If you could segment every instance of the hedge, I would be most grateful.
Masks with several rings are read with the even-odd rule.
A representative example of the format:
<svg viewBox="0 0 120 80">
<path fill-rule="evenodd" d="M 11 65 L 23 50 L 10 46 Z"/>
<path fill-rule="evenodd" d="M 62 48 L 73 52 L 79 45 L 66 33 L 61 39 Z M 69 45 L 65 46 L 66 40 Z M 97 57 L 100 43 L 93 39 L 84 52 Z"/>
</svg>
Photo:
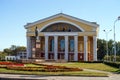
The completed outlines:
<svg viewBox="0 0 120 80">
<path fill-rule="evenodd" d="M 104 64 L 108 65 L 113 67 L 120 68 L 120 62 L 110 62 L 104 61 Z"/>
</svg>

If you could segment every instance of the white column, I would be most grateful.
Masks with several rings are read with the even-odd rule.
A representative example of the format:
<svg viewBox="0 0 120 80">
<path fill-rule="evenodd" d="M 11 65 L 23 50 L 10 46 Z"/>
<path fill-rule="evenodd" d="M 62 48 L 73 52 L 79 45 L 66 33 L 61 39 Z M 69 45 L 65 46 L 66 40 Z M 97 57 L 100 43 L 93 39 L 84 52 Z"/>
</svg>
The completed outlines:
<svg viewBox="0 0 120 80">
<path fill-rule="evenodd" d="M 78 61 L 78 36 L 74 36 L 74 61 Z"/>
<path fill-rule="evenodd" d="M 96 36 L 93 36 L 93 60 L 96 61 L 97 61 L 97 40 Z"/>
<path fill-rule="evenodd" d="M 50 37 L 46 36 L 45 37 L 45 60 L 48 60 L 48 38 Z"/>
<path fill-rule="evenodd" d="M 68 61 L 68 36 L 65 36 L 65 60 Z"/>
<path fill-rule="evenodd" d="M 84 61 L 88 61 L 88 57 L 87 46 L 87 36 L 84 36 Z"/>
<path fill-rule="evenodd" d="M 58 36 L 54 36 L 54 60 L 57 60 L 58 58 Z"/>
<path fill-rule="evenodd" d="M 31 47 L 31 39 L 29 35 L 27 38 L 27 56 L 26 54 L 27 58 L 27 59 L 32 56 Z"/>
</svg>

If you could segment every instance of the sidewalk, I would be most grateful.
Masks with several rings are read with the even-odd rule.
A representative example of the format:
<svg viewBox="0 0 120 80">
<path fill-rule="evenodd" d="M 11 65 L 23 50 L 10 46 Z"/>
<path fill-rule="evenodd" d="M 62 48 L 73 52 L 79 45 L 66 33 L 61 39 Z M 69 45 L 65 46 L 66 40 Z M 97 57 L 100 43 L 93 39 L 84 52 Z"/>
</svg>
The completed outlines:
<svg viewBox="0 0 120 80">
<path fill-rule="evenodd" d="M 16 74 L 0 74 L 0 80 L 119 80 L 120 78 L 120 74 L 115 74 L 108 72 L 96 70 L 87 69 L 83 69 L 87 71 L 99 72 L 103 72 L 108 74 L 110 76 L 108 77 L 88 77 L 74 76 L 47 76 L 33 75 L 22 75 L 18 74 L 20 75 Z M 5 78 L 10 78 L 8 79 L 3 79 Z"/>
<path fill-rule="evenodd" d="M 45 76 L 31 75 L 18 75 L 14 74 L 16 75 L 12 74 L 0 74 L 0 80 L 3 80 L 1 79 L 6 80 L 109 80 L 107 78 L 109 77 L 85 77 L 71 76 Z M 4 78 L 10 78 L 8 79 L 2 79 Z"/>
</svg>

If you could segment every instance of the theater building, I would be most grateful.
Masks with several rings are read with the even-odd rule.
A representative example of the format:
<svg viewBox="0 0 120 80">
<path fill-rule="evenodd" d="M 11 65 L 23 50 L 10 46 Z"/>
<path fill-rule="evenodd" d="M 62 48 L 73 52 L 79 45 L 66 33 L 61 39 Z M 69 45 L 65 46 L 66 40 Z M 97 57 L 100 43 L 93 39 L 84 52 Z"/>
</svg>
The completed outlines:
<svg viewBox="0 0 120 80">
<path fill-rule="evenodd" d="M 27 31 L 26 33 L 27 41 L 27 58 L 30 59 L 38 59 L 49 60 L 53 60 L 58 61 L 56 60 L 74 61 L 97 61 L 97 36 L 99 28 L 99 25 L 95 22 L 91 22 L 80 19 L 66 14 L 60 13 L 46 18 L 44 19 L 39 20 L 32 23 L 28 23 L 24 26 Z M 37 38 L 36 40 L 36 36 L 35 32 L 37 28 L 38 34 Z"/>
</svg>

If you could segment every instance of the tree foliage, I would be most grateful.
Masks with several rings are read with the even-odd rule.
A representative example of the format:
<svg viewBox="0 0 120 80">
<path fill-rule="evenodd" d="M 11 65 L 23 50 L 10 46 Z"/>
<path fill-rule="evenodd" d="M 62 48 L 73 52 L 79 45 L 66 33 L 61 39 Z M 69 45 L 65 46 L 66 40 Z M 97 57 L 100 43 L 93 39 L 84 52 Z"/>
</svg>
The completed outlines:
<svg viewBox="0 0 120 80">
<path fill-rule="evenodd" d="M 6 55 L 8 55 L 6 53 L 2 52 L 0 52 L 0 60 L 4 60 Z"/>
<path fill-rule="evenodd" d="M 98 39 L 97 42 L 97 50 L 98 48 L 97 52 L 98 56 L 97 55 L 98 59 L 98 60 L 102 60 L 107 58 L 104 58 L 107 52 L 107 48 L 106 43 L 108 44 L 108 53 L 109 57 L 112 57 L 109 59 L 113 59 L 114 53 L 114 41 L 112 40 L 107 41 L 103 39 Z M 120 54 L 120 42 L 116 42 L 116 50 L 117 58 L 118 58 L 119 58 Z M 119 60 L 119 59 L 116 59 L 118 60 Z"/>
<path fill-rule="evenodd" d="M 26 51 L 26 47 L 22 46 L 11 45 L 11 47 L 9 48 L 4 49 L 3 52 L 8 54 L 9 55 L 15 55 L 20 51 Z"/>
<path fill-rule="evenodd" d="M 97 42 L 97 54 L 98 60 L 102 60 L 104 57 L 106 53 L 106 41 L 103 39 L 98 39 Z"/>
</svg>

